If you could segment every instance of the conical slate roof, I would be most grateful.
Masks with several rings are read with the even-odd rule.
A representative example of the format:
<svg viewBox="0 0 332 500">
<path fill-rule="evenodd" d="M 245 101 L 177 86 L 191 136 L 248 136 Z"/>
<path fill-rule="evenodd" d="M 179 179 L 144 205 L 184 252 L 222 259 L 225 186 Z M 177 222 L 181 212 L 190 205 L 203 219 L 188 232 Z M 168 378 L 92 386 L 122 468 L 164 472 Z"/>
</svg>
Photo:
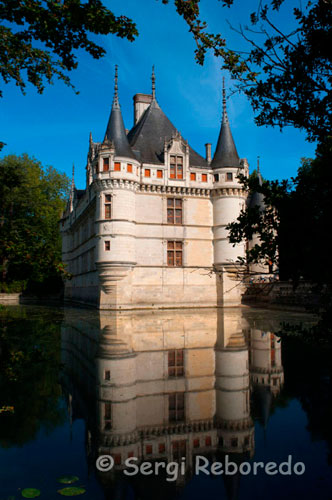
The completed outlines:
<svg viewBox="0 0 332 500">
<path fill-rule="evenodd" d="M 151 104 L 145 111 L 136 125 L 132 128 L 128 134 L 128 139 L 131 147 L 139 161 L 148 163 L 161 164 L 165 163 L 163 158 L 165 139 L 168 141 L 177 134 L 177 130 L 161 109 L 154 96 L 154 91 Z M 200 167 L 208 168 L 207 161 L 189 146 L 190 165 Z"/>
<path fill-rule="evenodd" d="M 226 108 L 226 104 L 225 87 L 223 87 L 223 114 L 221 127 L 216 148 L 214 156 L 210 165 L 210 167 L 214 169 L 228 167 L 240 167 L 240 161 L 233 138 L 231 131 Z"/>
<path fill-rule="evenodd" d="M 114 147 L 116 156 L 121 156 L 130 158 L 135 159 L 135 155 L 130 147 L 127 137 L 118 98 L 117 75 L 117 68 L 116 66 L 115 81 L 115 89 L 113 103 L 111 112 L 106 131 L 105 135 L 104 142 L 108 141 L 112 142 Z"/>
</svg>

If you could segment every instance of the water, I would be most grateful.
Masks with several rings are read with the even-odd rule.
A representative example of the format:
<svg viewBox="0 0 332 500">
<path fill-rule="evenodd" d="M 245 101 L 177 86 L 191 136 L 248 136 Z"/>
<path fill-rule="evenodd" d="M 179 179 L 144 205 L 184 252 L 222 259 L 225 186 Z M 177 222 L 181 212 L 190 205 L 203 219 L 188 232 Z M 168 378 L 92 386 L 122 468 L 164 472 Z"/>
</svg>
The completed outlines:
<svg viewBox="0 0 332 500">
<path fill-rule="evenodd" d="M 142 311 L 114 313 L 77 309 L 62 309 L 20 306 L 0 311 L 0 408 L 8 407 L 0 415 L 0 500 L 22 498 L 23 488 L 36 488 L 41 491 L 41 499 L 59 499 L 58 490 L 66 486 L 57 481 L 62 475 L 75 475 L 79 479 L 71 485 L 83 487 L 86 491 L 82 498 L 93 499 L 229 499 L 332 499 L 331 455 L 332 431 L 331 349 L 316 347 L 293 340 L 281 341 L 275 334 L 280 328 L 280 321 L 296 323 L 313 321 L 310 316 L 298 313 L 249 309 L 163 311 Z M 109 471 L 97 470 L 95 461 L 102 455 L 111 456 L 115 466 Z M 225 475 L 226 461 L 230 462 L 228 473 L 237 468 L 240 472 Z"/>
</svg>

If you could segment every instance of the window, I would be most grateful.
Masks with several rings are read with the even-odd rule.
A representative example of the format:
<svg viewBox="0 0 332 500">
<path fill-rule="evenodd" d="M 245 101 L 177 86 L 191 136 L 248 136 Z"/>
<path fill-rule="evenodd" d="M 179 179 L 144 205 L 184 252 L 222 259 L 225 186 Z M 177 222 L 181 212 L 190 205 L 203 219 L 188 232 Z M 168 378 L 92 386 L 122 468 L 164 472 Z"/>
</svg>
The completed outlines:
<svg viewBox="0 0 332 500">
<path fill-rule="evenodd" d="M 152 445 L 146 445 L 146 453 L 147 455 L 151 455 L 152 453 Z"/>
<path fill-rule="evenodd" d="M 233 179 L 233 173 L 229 172 L 227 172 L 226 175 L 226 181 L 232 181 Z"/>
<path fill-rule="evenodd" d="M 181 458 L 186 457 L 186 441 L 184 440 L 179 440 L 177 441 L 173 441 L 172 444 L 173 460 L 178 461 L 182 460 L 181 459 Z"/>
<path fill-rule="evenodd" d="M 205 439 L 205 446 L 209 447 L 210 445 L 211 447 L 212 443 L 211 436 L 206 436 Z"/>
<path fill-rule="evenodd" d="M 165 453 L 166 447 L 165 448 L 165 443 L 160 443 L 159 446 L 159 453 Z"/>
<path fill-rule="evenodd" d="M 119 162 L 115 162 L 114 165 L 114 171 L 121 171 L 121 163 Z"/>
<path fill-rule="evenodd" d="M 183 179 L 183 158 L 184 157 L 180 156 L 171 155 L 170 158 L 170 178 L 173 179 Z"/>
<path fill-rule="evenodd" d="M 117 465 L 121 465 L 121 454 L 116 454 L 112 455 L 112 456 L 114 460 L 114 464 Z"/>
<path fill-rule="evenodd" d="M 157 170 L 157 178 L 163 178 L 163 171 L 161 170 Z"/>
<path fill-rule="evenodd" d="M 199 448 L 200 444 L 200 442 L 198 438 L 197 438 L 193 440 L 193 447 L 195 448 Z"/>
<path fill-rule="evenodd" d="M 184 399 L 184 393 L 174 393 L 169 395 L 169 420 L 170 422 L 174 422 L 183 421 L 185 416 Z"/>
<path fill-rule="evenodd" d="M 112 428 L 111 415 L 111 403 L 112 402 L 108 401 L 104 403 L 104 428 L 105 430 L 109 430 Z"/>
<path fill-rule="evenodd" d="M 144 172 L 144 176 L 147 177 L 151 177 L 151 173 L 150 169 L 145 169 Z"/>
<path fill-rule="evenodd" d="M 245 446 L 249 446 L 250 442 L 250 438 L 249 436 L 245 436 L 244 440 L 244 444 Z"/>
<path fill-rule="evenodd" d="M 184 351 L 182 350 L 172 350 L 168 351 L 168 376 L 171 377 L 180 377 L 184 376 Z"/>
<path fill-rule="evenodd" d="M 170 224 L 182 224 L 182 199 L 168 198 L 167 201 L 167 223 Z"/>
<path fill-rule="evenodd" d="M 232 438 L 231 441 L 231 446 L 233 447 L 237 447 L 238 445 L 238 438 Z"/>
<path fill-rule="evenodd" d="M 103 171 L 105 172 L 109 171 L 109 158 L 103 158 Z"/>
<path fill-rule="evenodd" d="M 190 180 L 192 181 L 196 181 L 196 173 L 191 173 L 190 176 Z"/>
<path fill-rule="evenodd" d="M 110 249 L 110 241 L 105 241 L 105 251 L 110 251 L 111 247 Z"/>
<path fill-rule="evenodd" d="M 110 370 L 105 370 L 104 375 L 104 380 L 109 381 L 111 380 L 111 375 Z"/>
<path fill-rule="evenodd" d="M 133 168 L 132 164 L 127 164 L 127 172 L 132 173 L 133 172 Z"/>
<path fill-rule="evenodd" d="M 168 241 L 167 244 L 167 265 L 170 267 L 181 267 L 182 265 L 183 260 L 182 256 L 183 250 L 182 248 L 183 246 L 181 241 Z"/>
<path fill-rule="evenodd" d="M 219 181 L 219 174 L 214 174 L 214 181 L 217 182 Z"/>
<path fill-rule="evenodd" d="M 108 194 L 106 194 L 105 197 L 105 201 L 104 205 L 105 209 L 105 219 L 111 219 L 111 206 L 112 196 Z"/>
<path fill-rule="evenodd" d="M 207 174 L 202 174 L 202 182 L 207 182 Z"/>
</svg>

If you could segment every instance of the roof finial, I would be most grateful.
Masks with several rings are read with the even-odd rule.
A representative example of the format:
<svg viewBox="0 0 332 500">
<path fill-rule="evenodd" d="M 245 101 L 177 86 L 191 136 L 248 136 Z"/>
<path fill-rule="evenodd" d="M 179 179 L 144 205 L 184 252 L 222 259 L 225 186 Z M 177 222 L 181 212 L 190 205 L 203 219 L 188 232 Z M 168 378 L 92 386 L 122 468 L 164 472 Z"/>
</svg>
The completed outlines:
<svg viewBox="0 0 332 500">
<path fill-rule="evenodd" d="M 151 78 L 152 82 L 152 99 L 155 100 L 155 69 L 153 64 L 152 69 L 152 74 Z"/>
<path fill-rule="evenodd" d="M 260 156 L 257 156 L 257 174 L 260 174 Z"/>
<path fill-rule="evenodd" d="M 119 106 L 118 93 L 118 65 L 115 65 L 115 69 L 114 86 L 114 96 L 113 105 L 117 106 L 117 107 Z"/>
<path fill-rule="evenodd" d="M 228 121 L 227 111 L 226 106 L 226 96 L 225 81 L 225 77 L 223 77 L 223 83 L 222 94 L 223 116 L 223 121 Z"/>
</svg>

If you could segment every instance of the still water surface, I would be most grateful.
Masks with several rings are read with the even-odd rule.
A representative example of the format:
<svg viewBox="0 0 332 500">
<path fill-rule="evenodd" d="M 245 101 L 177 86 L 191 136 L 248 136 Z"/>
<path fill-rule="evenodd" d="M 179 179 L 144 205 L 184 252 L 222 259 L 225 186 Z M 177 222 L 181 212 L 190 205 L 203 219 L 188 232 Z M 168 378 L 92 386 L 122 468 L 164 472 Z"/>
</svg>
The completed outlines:
<svg viewBox="0 0 332 500">
<path fill-rule="evenodd" d="M 328 348 L 315 347 L 293 340 L 279 341 L 280 321 L 295 323 L 310 322 L 310 317 L 299 313 L 261 310 L 248 308 L 171 311 L 100 312 L 83 309 L 63 309 L 20 306 L 0 311 L 0 408 L 8 407 L 0 415 L 0 500 L 22 498 L 23 488 L 36 488 L 41 491 L 40 499 L 61 499 L 57 491 L 64 487 L 57 479 L 64 475 L 75 475 L 79 479 L 71 486 L 82 486 L 86 491 L 81 498 L 92 499 L 247 499 L 332 499 L 331 455 L 332 389 L 331 381 L 332 353 Z M 96 469 L 96 460 L 102 455 L 111 456 L 115 466 L 108 473 Z M 225 470 L 227 459 L 244 473 L 212 475 L 211 471 Z M 259 465 L 253 473 L 254 462 L 276 463 L 273 476 Z M 304 463 L 304 474 L 294 474 L 293 467 L 296 462 Z M 133 464 L 147 467 L 131 477 L 124 472 L 135 472 Z M 291 460 L 281 470 L 290 474 L 279 474 L 280 463 Z M 206 467 L 199 471 L 196 464 Z"/>
</svg>

